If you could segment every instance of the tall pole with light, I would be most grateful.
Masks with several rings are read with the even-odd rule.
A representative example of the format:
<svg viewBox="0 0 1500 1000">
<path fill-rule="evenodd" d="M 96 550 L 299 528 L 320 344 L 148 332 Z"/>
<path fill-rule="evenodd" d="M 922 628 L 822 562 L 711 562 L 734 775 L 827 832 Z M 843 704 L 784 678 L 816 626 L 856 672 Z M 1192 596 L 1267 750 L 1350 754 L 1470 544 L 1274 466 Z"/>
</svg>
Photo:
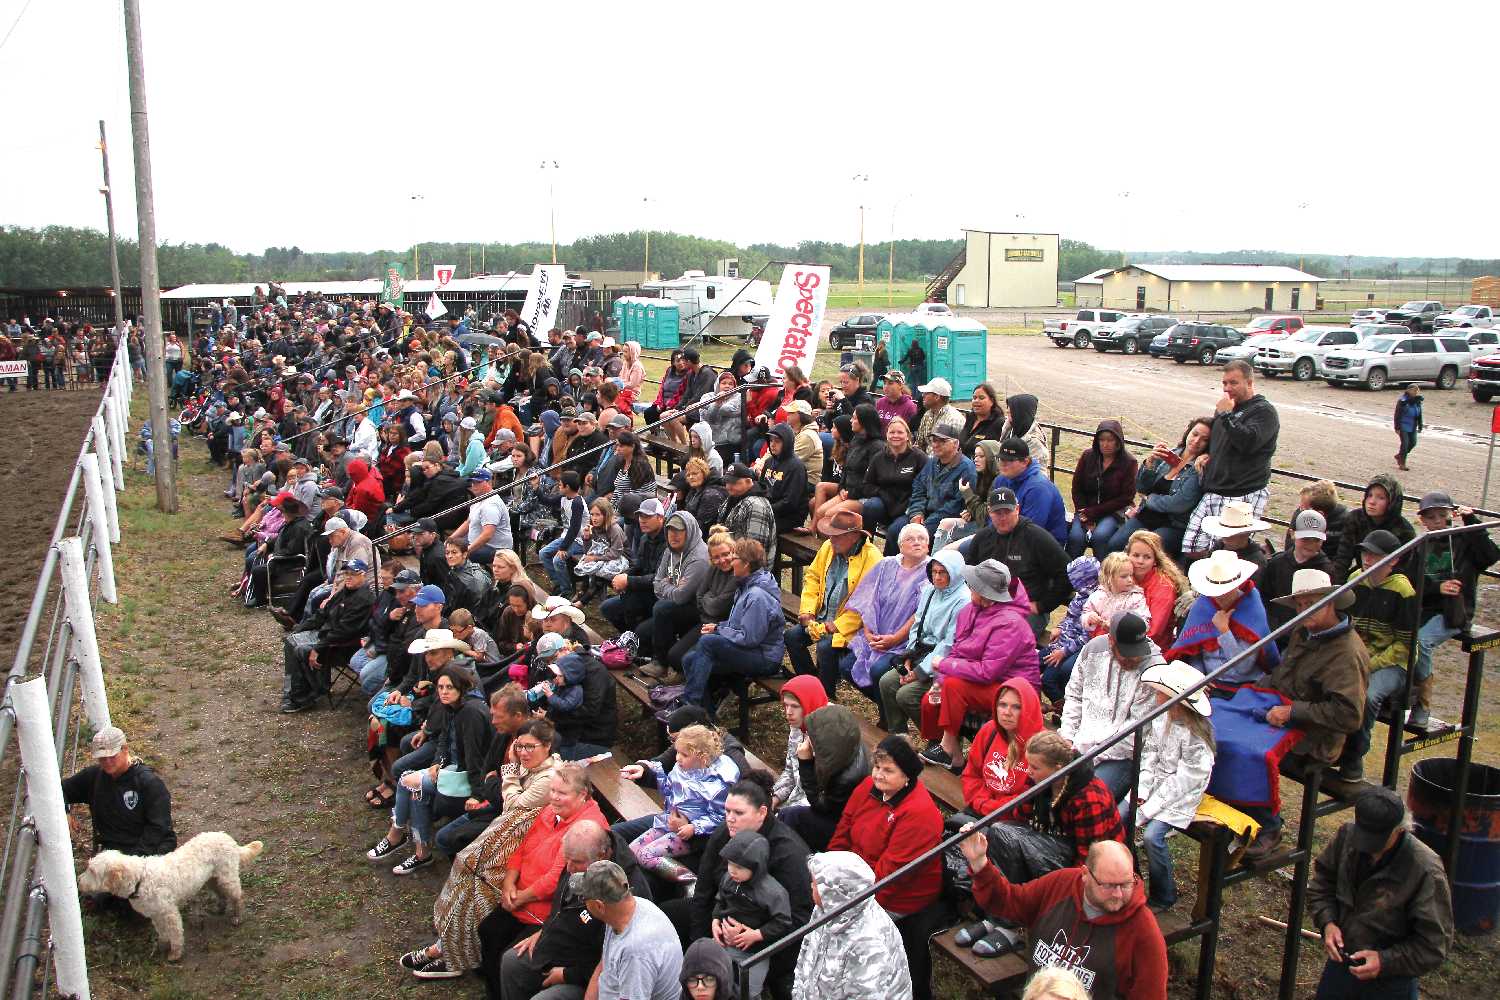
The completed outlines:
<svg viewBox="0 0 1500 1000">
<path fill-rule="evenodd" d="M 857 276 L 858 280 L 858 299 L 859 305 L 863 306 L 864 274 L 864 213 L 863 194 L 865 190 L 862 186 L 860 189 L 861 195 L 859 207 L 859 244 Z M 857 184 L 867 184 L 869 180 L 869 174 L 857 174 L 851 179 Z"/>
<path fill-rule="evenodd" d="M 644 253 L 643 270 L 644 280 L 650 281 L 649 261 L 650 241 L 651 232 L 650 227 L 650 220 L 648 215 L 647 223 L 644 235 Z M 648 206 L 651 200 L 648 196 L 642 198 L 643 207 Z"/>
<path fill-rule="evenodd" d="M 114 304 L 115 334 L 117 339 L 125 336 L 125 327 L 123 311 L 123 291 L 118 256 L 117 241 L 112 204 L 112 196 L 106 138 L 105 121 L 99 120 L 100 135 L 99 148 L 101 153 L 103 176 L 103 186 L 99 189 L 105 200 Z"/>
<path fill-rule="evenodd" d="M 888 247 L 888 270 L 887 303 L 888 307 L 893 306 L 894 243 L 894 225 L 897 209 L 911 195 L 908 193 L 900 198 L 892 205 L 890 225 L 890 237 Z"/>
<path fill-rule="evenodd" d="M 557 247 L 555 223 L 555 191 L 554 174 L 548 173 L 549 195 L 549 214 L 551 245 L 551 258 L 553 264 L 557 263 Z M 544 173 L 548 171 L 555 171 L 559 169 L 559 163 L 555 160 L 542 160 L 539 167 Z"/>
<path fill-rule="evenodd" d="M 413 262 L 412 273 L 412 280 L 416 280 L 420 275 L 419 242 L 415 237 L 412 244 L 412 258 Z M 420 224 L 419 214 L 421 205 L 416 204 L 425 200 L 423 194 L 412 194 L 409 199 L 412 203 L 414 219 Z"/>
</svg>

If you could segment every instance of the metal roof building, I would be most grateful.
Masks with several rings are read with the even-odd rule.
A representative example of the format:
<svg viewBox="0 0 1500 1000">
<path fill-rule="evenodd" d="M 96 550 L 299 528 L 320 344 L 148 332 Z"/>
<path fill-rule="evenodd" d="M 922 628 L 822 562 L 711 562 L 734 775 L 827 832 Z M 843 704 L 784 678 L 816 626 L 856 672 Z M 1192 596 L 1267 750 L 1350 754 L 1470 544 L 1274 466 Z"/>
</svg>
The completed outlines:
<svg viewBox="0 0 1500 1000">
<path fill-rule="evenodd" d="M 1316 308 L 1318 283 L 1325 280 L 1295 268 L 1275 265 L 1235 264 L 1128 264 L 1099 274 L 1099 306 L 1137 311 L 1252 312 L 1286 312 L 1309 311 Z"/>
</svg>

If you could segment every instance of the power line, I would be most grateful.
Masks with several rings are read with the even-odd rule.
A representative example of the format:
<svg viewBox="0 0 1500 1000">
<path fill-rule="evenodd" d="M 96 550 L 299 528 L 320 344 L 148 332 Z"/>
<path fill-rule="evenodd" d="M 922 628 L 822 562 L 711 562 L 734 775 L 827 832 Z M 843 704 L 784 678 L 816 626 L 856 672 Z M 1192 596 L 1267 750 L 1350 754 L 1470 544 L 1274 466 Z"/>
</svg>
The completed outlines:
<svg viewBox="0 0 1500 1000">
<path fill-rule="evenodd" d="M 0 38 L 0 50 L 3 50 L 6 44 L 10 39 L 21 20 L 24 16 L 31 5 L 32 0 L 26 0 L 15 19 L 7 30 L 3 38 Z"/>
</svg>

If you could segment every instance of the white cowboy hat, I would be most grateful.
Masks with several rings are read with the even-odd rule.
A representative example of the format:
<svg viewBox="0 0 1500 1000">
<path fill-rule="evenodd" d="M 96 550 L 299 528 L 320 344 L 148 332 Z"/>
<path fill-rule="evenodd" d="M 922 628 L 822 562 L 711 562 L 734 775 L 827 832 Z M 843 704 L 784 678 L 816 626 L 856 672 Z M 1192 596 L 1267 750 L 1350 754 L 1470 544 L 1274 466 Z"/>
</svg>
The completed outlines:
<svg viewBox="0 0 1500 1000">
<path fill-rule="evenodd" d="M 566 615 L 577 625 L 583 625 L 586 619 L 585 612 L 565 599 L 557 596 L 549 596 L 543 604 L 536 605 L 532 610 L 531 617 L 536 620 L 542 621 L 549 617 L 560 614 Z"/>
<path fill-rule="evenodd" d="M 1327 572 L 1315 569 L 1297 569 L 1293 576 L 1291 594 L 1273 599 L 1273 603 L 1286 607 L 1295 608 L 1295 598 L 1301 596 L 1319 597 L 1332 593 L 1336 588 Z M 1335 600 L 1335 607 L 1339 610 L 1347 610 L 1356 601 L 1356 595 L 1350 590 L 1346 590 Z"/>
<path fill-rule="evenodd" d="M 473 655 L 473 649 L 465 642 L 456 638 L 450 629 L 431 629 L 426 632 L 424 636 L 413 640 L 408 647 L 408 652 L 412 654 L 422 654 L 428 651 L 438 649 L 450 649 L 465 655 Z"/>
<path fill-rule="evenodd" d="M 1270 524 L 1256 516 L 1253 508 L 1249 503 L 1242 501 L 1228 501 L 1218 515 L 1211 515 L 1203 518 L 1201 523 L 1203 531 L 1220 538 L 1270 529 Z"/>
<path fill-rule="evenodd" d="M 1235 590 L 1252 577 L 1257 568 L 1254 563 L 1240 559 L 1232 550 L 1220 549 L 1211 553 L 1207 558 L 1199 559 L 1189 567 L 1189 580 L 1194 590 L 1204 597 L 1217 597 Z"/>
<path fill-rule="evenodd" d="M 1154 664 L 1142 672 L 1141 681 L 1173 697 L 1204 679 L 1204 675 L 1185 661 L 1172 661 Z M 1204 689 L 1199 688 L 1181 702 L 1201 716 L 1207 717 L 1211 715 L 1211 702 Z"/>
</svg>

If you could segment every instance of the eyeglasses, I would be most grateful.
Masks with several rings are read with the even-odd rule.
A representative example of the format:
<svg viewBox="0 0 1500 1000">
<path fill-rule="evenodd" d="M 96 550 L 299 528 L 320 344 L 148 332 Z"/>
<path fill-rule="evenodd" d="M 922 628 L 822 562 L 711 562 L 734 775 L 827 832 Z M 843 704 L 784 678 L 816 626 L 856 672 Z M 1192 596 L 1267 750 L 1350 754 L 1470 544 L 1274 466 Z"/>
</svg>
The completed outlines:
<svg viewBox="0 0 1500 1000">
<path fill-rule="evenodd" d="M 1102 891 L 1122 893 L 1132 891 L 1139 876 L 1132 875 L 1130 881 L 1119 883 L 1108 883 L 1099 880 L 1092 870 L 1085 866 L 1086 871 Z"/>
<path fill-rule="evenodd" d="M 686 986 L 690 988 L 699 987 L 707 987 L 712 986 L 717 987 L 717 979 L 714 975 L 701 974 L 688 977 L 684 982 Z"/>
<path fill-rule="evenodd" d="M 518 743 L 512 744 L 517 753 L 529 753 L 540 749 L 542 745 L 539 743 Z"/>
</svg>

